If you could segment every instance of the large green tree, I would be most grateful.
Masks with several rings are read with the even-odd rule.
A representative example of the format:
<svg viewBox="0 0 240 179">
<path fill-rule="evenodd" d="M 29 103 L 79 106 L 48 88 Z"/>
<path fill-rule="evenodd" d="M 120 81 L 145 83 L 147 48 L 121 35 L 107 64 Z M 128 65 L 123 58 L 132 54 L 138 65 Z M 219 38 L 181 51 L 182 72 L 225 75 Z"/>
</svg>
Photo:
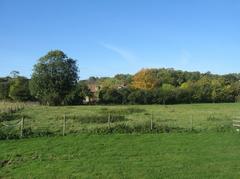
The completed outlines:
<svg viewBox="0 0 240 179">
<path fill-rule="evenodd" d="M 30 83 L 30 87 L 32 95 L 38 99 L 39 99 L 42 104 L 53 105 L 60 105 L 64 104 L 65 99 L 75 88 L 77 84 L 78 78 L 78 69 L 76 64 L 76 60 L 67 57 L 67 56 L 64 52 L 57 50 L 49 52 L 44 56 L 39 59 L 37 64 L 34 67 L 32 78 Z"/>
</svg>

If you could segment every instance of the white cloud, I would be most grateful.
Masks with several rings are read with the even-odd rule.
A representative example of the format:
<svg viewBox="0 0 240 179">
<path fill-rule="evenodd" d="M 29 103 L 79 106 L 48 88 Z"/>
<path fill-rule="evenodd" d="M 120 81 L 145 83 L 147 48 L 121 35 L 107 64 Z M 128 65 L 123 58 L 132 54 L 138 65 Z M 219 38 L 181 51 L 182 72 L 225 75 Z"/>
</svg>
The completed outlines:
<svg viewBox="0 0 240 179">
<path fill-rule="evenodd" d="M 133 53 L 121 48 L 108 44 L 104 43 L 100 43 L 101 45 L 107 49 L 108 49 L 116 53 L 120 56 L 127 62 L 131 64 L 137 63 L 136 62 L 137 57 L 133 54 Z"/>
</svg>

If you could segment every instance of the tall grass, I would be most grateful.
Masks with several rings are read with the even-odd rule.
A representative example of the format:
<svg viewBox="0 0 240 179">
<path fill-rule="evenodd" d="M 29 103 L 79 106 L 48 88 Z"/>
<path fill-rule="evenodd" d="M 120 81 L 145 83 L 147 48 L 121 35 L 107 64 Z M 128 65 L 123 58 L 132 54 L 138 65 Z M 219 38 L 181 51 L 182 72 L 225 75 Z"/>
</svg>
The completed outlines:
<svg viewBox="0 0 240 179">
<path fill-rule="evenodd" d="M 1 109 L 8 111 L 0 114 L 0 130 L 3 136 L 14 136 L 19 135 L 19 126 L 14 126 L 24 115 L 25 119 L 24 132 L 25 136 L 61 135 L 62 135 L 63 125 L 63 116 L 66 115 L 66 134 L 75 133 L 148 133 L 189 132 L 205 132 L 209 131 L 220 132 L 231 132 L 235 130 L 232 127 L 232 119 L 236 116 L 240 116 L 239 107 L 240 109 L 240 104 L 205 104 L 183 105 L 173 105 L 169 106 L 153 105 L 144 105 L 108 106 L 78 106 L 50 107 L 46 106 L 9 103 L 1 103 Z M 7 127 L 2 124 L 6 124 L 12 127 Z M 8 110 L 11 109 L 15 109 L 15 106 L 17 110 Z"/>
</svg>

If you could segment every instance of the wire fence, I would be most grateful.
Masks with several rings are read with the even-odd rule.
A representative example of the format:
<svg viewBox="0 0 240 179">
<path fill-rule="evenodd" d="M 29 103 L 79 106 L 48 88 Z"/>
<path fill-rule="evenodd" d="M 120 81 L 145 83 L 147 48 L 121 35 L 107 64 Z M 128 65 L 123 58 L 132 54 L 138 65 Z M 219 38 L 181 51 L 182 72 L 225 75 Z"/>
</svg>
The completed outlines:
<svg viewBox="0 0 240 179">
<path fill-rule="evenodd" d="M 215 120 L 216 116 L 210 116 L 208 125 L 202 124 L 195 120 L 193 116 L 189 116 L 188 120 L 180 121 L 171 119 L 167 119 L 163 120 L 159 116 L 155 116 L 154 113 L 147 114 L 147 117 L 143 120 L 132 120 L 128 118 L 126 114 L 118 114 L 109 113 L 105 114 L 84 116 L 78 115 L 65 114 L 61 116 L 56 116 L 54 120 L 44 121 L 33 121 L 32 119 L 25 116 L 21 116 L 18 120 L 4 120 L 0 122 L 0 139 L 13 139 L 26 137 L 43 136 L 60 135 L 64 136 L 68 134 L 77 133 L 91 133 L 100 134 L 123 133 L 159 133 L 182 132 L 195 132 L 212 131 L 223 132 L 239 130 L 240 126 L 240 122 L 236 119 L 232 120 L 220 121 Z"/>
</svg>

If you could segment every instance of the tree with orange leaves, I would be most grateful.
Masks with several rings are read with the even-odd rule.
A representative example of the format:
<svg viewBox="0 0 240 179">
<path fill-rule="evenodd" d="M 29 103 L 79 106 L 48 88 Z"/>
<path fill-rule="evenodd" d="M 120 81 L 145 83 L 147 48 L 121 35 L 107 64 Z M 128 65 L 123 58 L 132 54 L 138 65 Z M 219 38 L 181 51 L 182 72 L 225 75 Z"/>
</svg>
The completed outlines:
<svg viewBox="0 0 240 179">
<path fill-rule="evenodd" d="M 134 88 L 147 90 L 152 89 L 158 86 L 158 83 L 159 81 L 157 77 L 157 72 L 159 72 L 155 69 L 142 69 L 133 76 L 132 87 Z"/>
</svg>

